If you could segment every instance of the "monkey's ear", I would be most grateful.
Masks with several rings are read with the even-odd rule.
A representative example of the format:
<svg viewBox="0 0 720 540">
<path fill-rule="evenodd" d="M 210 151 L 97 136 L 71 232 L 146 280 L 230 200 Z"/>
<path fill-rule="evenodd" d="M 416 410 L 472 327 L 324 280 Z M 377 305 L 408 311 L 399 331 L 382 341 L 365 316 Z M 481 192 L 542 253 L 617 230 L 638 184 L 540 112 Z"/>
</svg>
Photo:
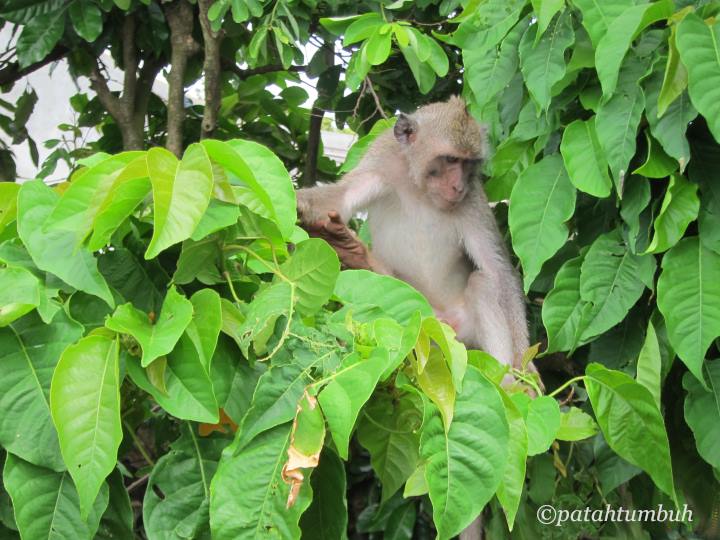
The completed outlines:
<svg viewBox="0 0 720 540">
<path fill-rule="evenodd" d="M 397 140 L 402 143 L 405 144 L 411 143 L 415 141 L 417 137 L 417 123 L 406 115 L 401 113 L 398 117 L 394 127 L 394 135 Z"/>
</svg>

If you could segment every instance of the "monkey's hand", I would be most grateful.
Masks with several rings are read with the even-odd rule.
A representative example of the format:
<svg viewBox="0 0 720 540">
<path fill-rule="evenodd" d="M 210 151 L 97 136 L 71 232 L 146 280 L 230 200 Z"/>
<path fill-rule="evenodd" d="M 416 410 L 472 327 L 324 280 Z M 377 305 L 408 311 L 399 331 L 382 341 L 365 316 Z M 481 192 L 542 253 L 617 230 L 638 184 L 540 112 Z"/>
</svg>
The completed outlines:
<svg viewBox="0 0 720 540">
<path fill-rule="evenodd" d="M 305 229 L 311 237 L 316 237 L 325 240 L 336 251 L 344 269 L 372 269 L 369 251 L 356 234 L 343 223 L 338 212 L 331 211 L 327 214 L 329 219 L 313 221 L 304 225 Z"/>
</svg>

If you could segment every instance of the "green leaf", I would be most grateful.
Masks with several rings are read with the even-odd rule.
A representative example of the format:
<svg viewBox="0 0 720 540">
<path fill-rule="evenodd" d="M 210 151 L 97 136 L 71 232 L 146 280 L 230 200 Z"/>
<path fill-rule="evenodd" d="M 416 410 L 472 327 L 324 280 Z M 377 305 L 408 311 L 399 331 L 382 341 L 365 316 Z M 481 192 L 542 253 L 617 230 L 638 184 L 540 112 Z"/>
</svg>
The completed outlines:
<svg viewBox="0 0 720 540">
<path fill-rule="evenodd" d="M 404 327 L 392 319 L 384 318 L 376 319 L 372 324 L 372 330 L 373 336 L 379 345 L 387 350 L 390 356 L 390 360 L 381 378 L 384 382 L 398 367 L 406 358 L 417 342 L 420 331 L 422 320 L 419 312 L 416 312 L 414 317 Z"/>
<path fill-rule="evenodd" d="M 556 435 L 556 439 L 566 441 L 578 441 L 592 437 L 597 434 L 599 428 L 591 416 L 576 407 L 571 407 L 566 411 L 561 411 L 560 424 Z"/>
<path fill-rule="evenodd" d="M 325 241 L 315 238 L 311 238 L 298 244 L 291 258 L 280 266 L 280 270 L 275 279 L 276 283 L 281 279 L 288 280 L 293 284 L 298 310 L 302 315 L 311 315 L 318 311 L 329 299 L 335 287 L 336 281 L 340 272 L 340 264 L 336 253 Z"/>
<path fill-rule="evenodd" d="M 670 0 L 661 0 L 657 2 L 630 6 L 614 19 L 598 43 L 595 52 L 595 65 L 602 88 L 604 97 L 609 98 L 614 93 L 621 64 L 632 41 L 643 28 L 659 20 L 668 18 L 673 12 L 674 6 Z"/>
<path fill-rule="evenodd" d="M 662 261 L 662 269 L 657 286 L 658 306 L 667 324 L 668 337 L 674 350 L 698 380 L 703 381 L 702 366 L 707 350 L 715 338 L 720 337 L 720 255 L 702 245 L 697 237 L 684 238 L 665 254 Z"/>
<path fill-rule="evenodd" d="M 497 491 L 497 497 L 505 513 L 509 529 L 512 530 L 520 503 L 525 482 L 526 465 L 528 453 L 528 433 L 522 413 L 501 387 L 499 393 L 502 399 L 509 428 L 508 453 L 508 459 L 501 482 Z"/>
<path fill-rule="evenodd" d="M 339 171 L 341 173 L 346 173 L 353 169 L 357 165 L 372 143 L 380 134 L 394 126 L 396 119 L 381 119 L 376 122 L 367 134 L 361 137 L 352 145 L 348 151 L 344 162 Z"/>
<path fill-rule="evenodd" d="M 58 201 L 58 196 L 41 180 L 23 183 L 18 195 L 18 232 L 24 244 L 38 268 L 54 274 L 70 285 L 89 294 L 97 296 L 113 307 L 114 301 L 106 282 L 98 271 L 96 261 L 90 252 L 76 248 L 75 234 L 53 228 L 47 230 L 43 227 Z"/>
<path fill-rule="evenodd" d="M 17 526 L 23 538 L 31 539 L 48 538 L 69 538 L 81 540 L 93 540 L 102 515 L 108 503 L 108 489 L 104 483 L 86 520 L 81 518 L 78 494 L 68 472 L 58 473 L 45 468 L 36 466 L 8 453 L 6 457 L 3 473 L 3 483 L 12 499 Z"/>
<path fill-rule="evenodd" d="M 287 460 L 287 451 L 290 435 L 290 425 L 286 424 L 261 434 L 254 439 L 235 456 L 225 456 L 221 461 L 211 485 L 210 498 L 210 522 L 213 540 L 255 540 L 279 538 L 300 538 L 298 522 L 303 512 L 309 507 L 312 496 L 308 482 L 304 483 L 293 506 L 286 508 L 290 487 L 282 479 L 282 469 Z"/>
<path fill-rule="evenodd" d="M 20 184 L 9 182 L 0 182 L 0 234 L 2 234 L 6 227 L 16 219 L 17 213 L 17 195 L 20 189 Z"/>
<path fill-rule="evenodd" d="M 644 343 L 637 360 L 636 380 L 650 392 L 654 399 L 659 410 L 661 407 L 661 386 L 662 382 L 661 378 L 662 364 L 658 339 L 653 324 L 649 320 Z"/>
<path fill-rule="evenodd" d="M 357 354 L 350 355 L 344 359 L 338 370 L 331 380 L 318 395 L 318 400 L 325 416 L 335 445 L 341 458 L 347 459 L 349 440 L 360 410 L 373 392 L 388 361 L 387 351 L 383 349 L 375 349 L 367 359 L 360 358 Z"/>
<path fill-rule="evenodd" d="M 158 320 L 154 325 L 150 318 L 150 315 L 139 310 L 129 303 L 119 306 L 111 317 L 105 323 L 108 328 L 120 333 L 129 334 L 135 338 L 142 348 L 142 366 L 145 367 L 158 357 L 170 353 L 191 321 L 193 314 L 193 304 L 178 292 L 175 287 L 171 287 L 166 294 Z"/>
<path fill-rule="evenodd" d="M 685 418 L 693 433 L 698 451 L 701 457 L 716 469 L 720 466 L 720 363 L 716 360 L 705 364 L 705 371 L 708 390 L 690 373 L 686 373 L 683 379 L 683 386 L 687 393 L 684 404 L 684 412 Z"/>
<path fill-rule="evenodd" d="M 438 77 L 444 77 L 448 74 L 449 68 L 449 61 L 447 55 L 441 46 L 433 39 L 427 36 L 427 41 L 430 51 L 430 55 L 427 62 L 432 68 Z"/>
<path fill-rule="evenodd" d="M 592 309 L 583 316 L 585 326 L 581 339 L 586 340 L 603 333 L 623 320 L 632 306 L 638 301 L 646 286 L 651 288 L 656 267 L 655 258 L 649 255 L 637 255 L 628 250 L 623 241 L 619 229 L 596 238 L 587 253 L 581 267 L 580 288 L 581 299 L 592 304 Z"/>
<path fill-rule="evenodd" d="M 213 386 L 208 371 L 203 364 L 194 345 L 187 335 L 183 335 L 171 353 L 166 357 L 166 365 L 163 375 L 164 391 L 151 382 L 147 370 L 143 370 L 137 358 L 128 357 L 126 363 L 129 375 L 138 386 L 153 396 L 159 405 L 169 413 L 177 418 L 214 424 L 218 422 L 218 404 L 213 391 Z"/>
<path fill-rule="evenodd" d="M 457 396 L 453 423 L 446 433 L 440 413 L 435 412 L 423 429 L 421 436 L 421 455 L 426 461 L 426 477 L 433 509 L 433 518 L 439 539 L 448 539 L 458 534 L 477 517 L 498 488 L 502 479 L 507 461 L 508 427 L 504 406 L 496 387 L 474 367 L 469 367 L 464 382 L 463 392 Z M 482 418 L 484 422 L 478 423 L 477 418 Z"/>
<path fill-rule="evenodd" d="M 225 202 L 215 199 L 211 199 L 209 206 L 198 225 L 191 236 L 192 240 L 199 241 L 213 233 L 236 224 L 241 214 L 240 207 L 234 203 Z"/>
<path fill-rule="evenodd" d="M 158 147 L 150 149 L 147 154 L 147 164 L 153 191 L 154 209 L 154 225 L 153 236 L 145 254 L 145 259 L 151 259 L 167 248 L 190 237 L 207 209 L 213 188 L 212 166 L 205 148 L 199 144 L 193 144 L 188 147 L 180 161 L 170 152 Z"/>
<path fill-rule="evenodd" d="M 574 43 L 574 34 L 571 22 L 570 11 L 560 14 L 549 26 L 546 33 L 535 44 L 538 25 L 531 25 L 522 37 L 519 48 L 520 67 L 529 92 L 533 98 L 544 111 L 548 109 L 552 96 L 552 87 L 565 76 L 566 68 L 564 56 L 566 50 Z"/>
<path fill-rule="evenodd" d="M 111 287 L 137 308 L 149 314 L 151 312 L 159 313 L 167 290 L 167 276 L 161 266 L 154 262 L 147 262 L 124 247 L 116 247 L 112 250 L 108 250 L 100 256 L 98 263 L 99 269 Z"/>
<path fill-rule="evenodd" d="M 564 163 L 571 181 L 576 188 L 596 197 L 606 197 L 610 194 L 612 183 L 608 173 L 608 166 L 607 161 L 597 136 L 595 125 L 595 116 L 586 121 L 575 120 L 564 129 L 560 148 Z"/>
<path fill-rule="evenodd" d="M 347 46 L 367 39 L 372 35 L 377 32 L 378 28 L 386 23 L 378 13 L 371 12 L 362 15 L 353 21 L 347 28 L 344 33 L 343 46 Z"/>
<path fill-rule="evenodd" d="M 467 365 L 467 352 L 463 344 L 457 340 L 454 330 L 448 324 L 442 323 L 434 317 L 428 317 L 422 320 L 421 333 L 422 339 L 430 339 L 440 347 L 444 358 L 450 369 L 453 385 L 458 391 L 462 391 L 462 383 Z"/>
<path fill-rule="evenodd" d="M 565 6 L 565 0 L 531 0 L 531 1 L 537 20 L 538 27 L 536 40 L 540 38 L 548 27 L 553 18 L 558 11 L 564 10 Z"/>
<path fill-rule="evenodd" d="M 552 257 L 566 242 L 568 235 L 568 230 L 565 222 L 573 216 L 576 193 L 559 155 L 553 154 L 525 169 L 516 182 L 511 195 L 508 222 L 512 238 L 513 247 L 522 264 L 524 285 L 526 292 L 541 270 L 543 263 Z"/>
<path fill-rule="evenodd" d="M 662 76 L 660 72 L 656 72 L 649 79 L 645 88 L 647 101 L 646 106 L 646 115 L 653 137 L 658 140 L 667 154 L 677 160 L 680 166 L 680 173 L 684 171 L 691 157 L 689 144 L 686 137 L 686 133 L 689 123 L 697 117 L 697 112 L 691 103 L 687 92 L 684 92 L 670 104 L 664 113 L 659 117 L 658 103 L 662 82 Z"/>
<path fill-rule="evenodd" d="M 639 85 L 635 85 L 631 89 L 618 91 L 607 101 L 601 104 L 597 112 L 595 125 L 598 138 L 607 158 L 618 192 L 622 197 L 624 183 L 627 173 L 629 164 L 636 151 L 636 135 L 645 105 L 645 97 Z"/>
<path fill-rule="evenodd" d="M 264 146 L 255 142 L 237 139 L 233 139 L 226 142 L 244 161 L 255 176 L 260 186 L 268 194 L 275 221 L 284 239 L 289 239 L 293 232 L 297 218 L 295 190 L 291 178 L 282 162 L 274 153 Z M 243 181 L 247 182 L 247 178 L 242 177 Z"/>
<path fill-rule="evenodd" d="M 193 317 L 185 331 L 193 343 L 198 353 L 201 362 L 207 371 L 211 370 L 210 366 L 217 344 L 222 325 L 222 312 L 221 299 L 218 293 L 211 289 L 202 289 L 193 294 L 190 300 L 193 307 Z"/>
<path fill-rule="evenodd" d="M 571 351 L 577 346 L 582 328 L 581 320 L 583 311 L 587 304 L 580 299 L 580 271 L 583 258 L 577 257 L 564 263 L 556 275 L 553 288 L 544 300 L 542 308 L 542 320 L 548 336 L 548 347 L 546 353 L 556 352 L 561 350 Z"/>
<path fill-rule="evenodd" d="M 145 164 L 144 152 L 124 152 L 117 155 L 108 157 L 81 171 L 74 177 L 68 188 L 62 195 L 45 225 L 46 228 L 56 228 L 76 232 L 78 245 L 91 233 L 97 215 L 110 200 L 114 190 L 132 177 L 147 176 L 147 168 Z"/>
<path fill-rule="evenodd" d="M 585 383 L 598 423 L 608 444 L 619 456 L 648 473 L 656 485 L 672 499 L 676 500 L 668 440 L 663 418 L 648 390 L 624 373 L 607 369 L 600 364 L 592 363 L 586 369 Z"/>
<path fill-rule="evenodd" d="M 707 23 L 694 13 L 690 13 L 678 24 L 676 40 L 679 53 L 683 63 L 687 69 L 689 81 L 689 93 L 693 104 L 706 119 L 710 130 L 717 141 L 720 141 L 720 84 L 720 57 L 718 53 L 718 43 L 720 39 L 720 25 L 713 19 L 711 24 Z"/>
<path fill-rule="evenodd" d="M 290 282 L 280 281 L 265 288 L 255 296 L 246 313 L 246 317 L 242 325 L 238 330 L 241 340 L 239 345 L 245 356 L 249 355 L 249 348 L 252 343 L 255 354 L 264 354 L 267 350 L 267 343 L 273 332 L 278 319 L 284 316 L 290 321 L 294 308 L 294 292 Z"/>
<path fill-rule="evenodd" d="M 678 164 L 676 160 L 666 154 L 660 145 L 646 132 L 645 132 L 648 149 L 648 153 L 645 162 L 632 173 L 638 174 L 648 178 L 665 178 L 677 170 Z"/>
<path fill-rule="evenodd" d="M 103 25 L 102 14 L 97 5 L 90 0 L 75 0 L 70 6 L 69 10 L 70 18 L 78 35 L 87 41 L 92 42 L 96 40 L 102 32 Z"/>
<path fill-rule="evenodd" d="M 417 373 L 417 382 L 424 394 L 433 401 L 440 413 L 446 430 L 450 428 L 452 421 L 455 407 L 456 391 L 447 362 L 439 348 L 431 346 L 430 341 L 419 341 L 414 352 L 418 360 Z"/>
<path fill-rule="evenodd" d="M 19 68 L 24 68 L 41 61 L 52 51 L 62 36 L 65 24 L 65 9 L 58 10 L 42 14 L 30 19 L 24 27 L 16 45 Z"/>
<path fill-rule="evenodd" d="M 380 65 L 386 61 L 390 54 L 391 48 L 391 40 L 392 34 L 389 32 L 382 33 L 377 29 L 368 39 L 364 48 L 365 53 L 367 56 L 367 60 L 370 65 Z"/>
<path fill-rule="evenodd" d="M 310 478 L 313 495 L 312 502 L 300 519 L 300 526 L 303 540 L 329 540 L 334 539 L 347 540 L 348 512 L 346 494 L 346 475 L 343 463 L 335 452 L 326 447 L 320 457 L 319 464 Z"/>
<path fill-rule="evenodd" d="M 654 236 L 647 249 L 647 253 L 659 253 L 667 250 L 677 243 L 683 236 L 689 224 L 697 218 L 700 206 L 700 201 L 698 195 L 698 185 L 690 181 L 686 177 L 679 175 L 672 175 L 659 213 L 654 221 Z"/>
<path fill-rule="evenodd" d="M 197 436 L 194 425 L 186 423 L 182 426 L 181 437 L 171 444 L 171 451 L 160 458 L 152 469 L 143 501 L 143 524 L 148 537 L 160 539 L 199 538 L 209 538 L 209 516 L 210 484 L 218 465 L 223 448 L 228 444 L 227 439 L 202 437 Z"/>
<path fill-rule="evenodd" d="M 202 283 L 210 285 L 224 281 L 218 269 L 218 258 L 221 254 L 220 249 L 220 239 L 216 236 L 210 236 L 198 241 L 188 240 L 183 242 L 181 253 L 177 263 L 176 270 L 173 276 L 173 282 L 179 285 L 191 283 L 196 279 Z"/>
<path fill-rule="evenodd" d="M 433 311 L 426 299 L 408 284 L 392 277 L 378 274 L 365 270 L 345 270 L 340 273 L 335 286 L 334 295 L 352 311 L 353 319 L 359 322 L 365 322 L 376 319 L 378 315 L 390 316 L 402 325 L 408 324 L 416 311 L 420 311 L 422 316 L 433 316 Z"/>
<path fill-rule="evenodd" d="M 51 378 L 59 357 L 65 347 L 79 339 L 83 332 L 83 327 L 68 317 L 64 311 L 59 311 L 50 324 L 44 324 L 36 314 L 31 314 L 0 330 L 0 364 L 4 367 L 0 379 L 0 443 L 8 451 L 29 462 L 58 471 L 66 469 L 61 455 L 56 431 L 51 419 L 49 401 Z"/>
<path fill-rule="evenodd" d="M 90 335 L 64 350 L 55 369 L 50 390 L 50 407 L 54 424 L 57 430 L 63 457 L 79 494 L 81 518 L 86 519 L 106 478 L 115 467 L 118 449 L 123 437 L 120 412 L 118 341 L 102 335 Z"/>
<path fill-rule="evenodd" d="M 419 59 L 417 51 L 413 46 L 403 47 L 401 45 L 400 49 L 406 61 L 412 72 L 419 89 L 422 94 L 428 94 L 432 89 L 436 80 L 436 74 L 430 65 Z M 361 80 L 367 75 L 367 70 L 363 71 Z M 351 69 L 348 66 L 348 71 Z"/>
<path fill-rule="evenodd" d="M 525 418 L 527 429 L 527 437 L 528 443 L 527 450 L 527 454 L 531 456 L 543 453 L 547 451 L 555 438 L 559 429 L 561 421 L 561 417 L 559 407 L 557 402 L 554 398 L 547 396 L 540 396 L 530 401 Z"/>
<path fill-rule="evenodd" d="M 574 4 L 579 8 L 582 14 L 582 24 L 586 29 L 591 39 L 593 46 L 597 49 L 601 40 L 617 17 L 634 4 L 634 0 L 603 0 L 601 3 L 594 0 L 575 0 Z"/>
<path fill-rule="evenodd" d="M 419 435 L 418 430 L 422 423 L 422 413 L 408 395 L 394 400 L 387 394 L 375 395 L 365 409 L 358 423 L 357 434 L 358 442 L 369 451 L 372 466 L 382 485 L 382 501 L 387 501 L 406 481 L 417 468 L 419 457 Z"/>
<path fill-rule="evenodd" d="M 4 327 L 36 308 L 40 303 L 40 294 L 44 294 L 39 281 L 31 272 L 21 267 L 11 267 L 0 268 L 0 327 Z"/>
<path fill-rule="evenodd" d="M 658 98 L 658 114 L 661 116 L 665 113 L 672 102 L 685 92 L 688 85 L 688 75 L 687 70 L 684 65 L 680 60 L 680 56 L 677 46 L 677 24 L 671 27 L 671 33 L 668 39 L 668 56 L 661 89 Z"/>
</svg>

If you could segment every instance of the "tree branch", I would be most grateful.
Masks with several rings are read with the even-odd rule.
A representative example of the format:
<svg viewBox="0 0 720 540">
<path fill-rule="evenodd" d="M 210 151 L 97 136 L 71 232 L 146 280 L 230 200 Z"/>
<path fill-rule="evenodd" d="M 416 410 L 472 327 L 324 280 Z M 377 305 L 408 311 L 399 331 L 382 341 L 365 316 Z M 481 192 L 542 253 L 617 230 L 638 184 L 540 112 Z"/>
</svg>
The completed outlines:
<svg viewBox="0 0 720 540">
<path fill-rule="evenodd" d="M 100 60 L 97 57 L 91 68 L 91 73 L 89 77 L 91 85 L 101 103 L 112 117 L 120 124 L 124 119 L 123 110 L 120 100 L 110 90 L 107 81 L 101 72 L 99 64 Z"/>
<path fill-rule="evenodd" d="M 220 56 L 220 45 L 222 38 L 221 32 L 213 32 L 208 16 L 208 11 L 214 0 L 198 0 L 199 15 L 204 44 L 204 63 L 203 68 L 205 79 L 205 104 L 200 137 L 202 139 L 211 137 L 217 125 L 217 117 L 221 102 L 220 75 L 221 71 Z"/>
<path fill-rule="evenodd" d="M 322 125 L 324 114 L 324 110 L 319 107 L 326 95 L 321 89 L 318 89 L 318 96 L 311 110 L 310 116 L 305 169 L 302 179 L 302 187 L 310 186 L 316 183 L 317 179 L 317 169 L 321 137 Z M 324 59 L 329 69 L 334 63 L 334 52 L 332 43 L 323 43 L 323 49 Z"/>
<path fill-rule="evenodd" d="M 165 11 L 166 19 L 170 28 L 171 40 L 171 69 L 167 79 L 169 84 L 167 111 L 168 115 L 167 124 L 167 135 L 166 146 L 180 158 L 183 150 L 183 127 L 185 116 L 184 100 L 185 96 L 184 79 L 189 56 L 199 49 L 192 37 L 193 21 L 193 9 L 187 0 L 174 0 L 173 2 L 165 4 Z"/>
<path fill-rule="evenodd" d="M 0 70 L 0 86 L 12 85 L 19 80 L 24 77 L 51 63 L 63 58 L 70 52 L 64 45 L 58 45 L 43 59 L 21 69 L 18 62 L 13 62 Z"/>
<path fill-rule="evenodd" d="M 136 86 L 137 80 L 136 76 L 138 65 L 137 53 L 135 45 L 135 18 L 134 14 L 127 14 L 123 22 L 122 34 L 123 64 L 124 74 L 123 91 L 121 99 L 124 103 L 125 107 L 133 108 L 135 103 Z"/>
</svg>

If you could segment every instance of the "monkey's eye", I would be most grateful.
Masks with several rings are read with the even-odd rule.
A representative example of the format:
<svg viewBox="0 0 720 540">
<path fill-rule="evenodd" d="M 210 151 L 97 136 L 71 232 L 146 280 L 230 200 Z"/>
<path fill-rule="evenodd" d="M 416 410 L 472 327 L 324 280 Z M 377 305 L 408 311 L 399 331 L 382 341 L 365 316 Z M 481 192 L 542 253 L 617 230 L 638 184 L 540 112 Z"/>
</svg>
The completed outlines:
<svg viewBox="0 0 720 540">
<path fill-rule="evenodd" d="M 430 169 L 428 172 L 428 176 L 432 177 L 436 177 L 439 176 L 439 170 L 435 169 Z"/>
<path fill-rule="evenodd" d="M 458 163 L 460 160 L 461 159 L 455 156 L 445 156 L 445 161 L 450 164 Z"/>
</svg>

